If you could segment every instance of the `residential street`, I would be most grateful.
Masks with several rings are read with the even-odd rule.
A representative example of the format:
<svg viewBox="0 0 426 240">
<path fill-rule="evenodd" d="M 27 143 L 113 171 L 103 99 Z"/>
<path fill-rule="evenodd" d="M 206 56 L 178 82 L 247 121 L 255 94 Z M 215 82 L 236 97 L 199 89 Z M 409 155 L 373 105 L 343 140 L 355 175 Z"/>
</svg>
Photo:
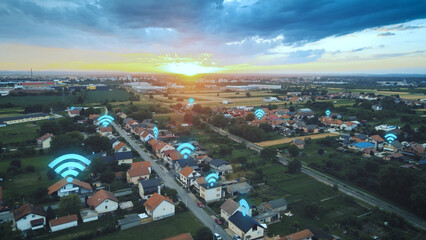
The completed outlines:
<svg viewBox="0 0 426 240">
<path fill-rule="evenodd" d="M 177 190 L 179 198 L 181 199 L 198 219 L 213 232 L 219 233 L 223 239 L 228 240 L 232 239 L 220 226 L 216 224 L 212 218 L 201 208 L 198 207 L 195 200 L 190 197 L 189 193 L 175 182 L 175 178 L 168 172 L 165 171 L 156 161 L 152 159 L 148 153 L 144 152 L 142 148 L 123 130 L 115 123 L 112 123 L 112 125 L 121 136 L 129 143 L 131 147 L 139 153 L 143 160 L 151 162 L 153 169 L 164 182 L 167 187 Z"/>
</svg>

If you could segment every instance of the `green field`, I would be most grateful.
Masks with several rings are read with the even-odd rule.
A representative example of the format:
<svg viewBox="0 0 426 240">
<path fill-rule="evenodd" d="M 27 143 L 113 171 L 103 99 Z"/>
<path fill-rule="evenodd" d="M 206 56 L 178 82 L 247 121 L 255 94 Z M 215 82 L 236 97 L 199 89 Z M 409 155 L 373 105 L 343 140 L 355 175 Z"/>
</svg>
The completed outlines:
<svg viewBox="0 0 426 240">
<path fill-rule="evenodd" d="M 48 187 L 52 184 L 58 180 L 49 180 L 46 174 L 49 169 L 48 164 L 54 159 L 47 155 L 33 157 L 20 158 L 22 163 L 22 169 L 25 169 L 25 167 L 31 165 L 35 167 L 35 173 L 25 173 L 19 174 L 11 178 L 11 182 L 9 179 L 5 179 L 1 186 L 3 186 L 3 199 L 19 198 L 23 194 L 29 194 L 37 188 L 40 187 Z M 0 163 L 0 171 L 4 173 L 7 169 L 11 160 L 2 160 Z"/>
<path fill-rule="evenodd" d="M 1 127 L 0 130 L 0 141 L 4 144 L 23 142 L 33 140 L 35 145 L 36 143 L 36 138 L 38 138 L 37 132 L 42 121 L 37 121 L 35 125 L 31 122 L 17 124 L 9 125 L 5 127 Z"/>
<path fill-rule="evenodd" d="M 63 97 L 61 96 L 43 96 L 9 96 L 0 98 L 0 104 L 5 104 L 9 102 L 17 106 L 21 106 L 23 107 L 29 105 L 39 104 L 56 103 L 75 104 L 78 97 L 74 95 L 68 95 Z M 118 89 L 114 89 L 110 91 L 87 91 L 87 95 L 86 104 L 101 103 L 107 100 L 110 101 L 114 100 L 115 101 L 124 101 L 128 99 L 130 95 L 126 91 Z"/>
<path fill-rule="evenodd" d="M 95 239 L 110 240 L 135 239 L 136 235 L 137 239 L 146 240 L 161 240 L 161 239 L 177 235 L 183 233 L 190 232 L 194 238 L 197 231 L 203 227 L 202 223 L 190 212 L 186 212 L 161 220 L 152 222 L 147 224 L 132 228 L 121 231 L 108 235 L 97 238 Z"/>
</svg>

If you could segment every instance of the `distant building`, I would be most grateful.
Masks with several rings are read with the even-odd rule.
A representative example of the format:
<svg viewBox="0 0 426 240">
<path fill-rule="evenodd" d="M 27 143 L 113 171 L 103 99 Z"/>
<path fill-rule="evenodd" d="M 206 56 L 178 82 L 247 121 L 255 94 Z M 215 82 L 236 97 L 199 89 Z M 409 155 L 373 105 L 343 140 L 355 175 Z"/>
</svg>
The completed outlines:
<svg viewBox="0 0 426 240">
<path fill-rule="evenodd" d="M 44 113 L 35 113 L 31 114 L 21 115 L 17 116 L 7 117 L 0 118 L 0 123 L 3 123 L 7 125 L 22 123 L 29 122 L 44 120 L 46 120 L 50 118 L 50 117 L 48 114 Z"/>
<path fill-rule="evenodd" d="M 118 200 L 113 193 L 110 192 L 105 190 L 100 190 L 97 192 L 87 200 L 87 204 L 97 212 L 100 213 L 104 213 L 113 211 L 117 210 L 119 201 Z"/>
<path fill-rule="evenodd" d="M 279 99 L 276 97 L 265 97 L 264 99 L 263 97 L 263 102 L 279 102 Z"/>
<path fill-rule="evenodd" d="M 54 136 L 53 134 L 47 133 L 45 134 L 41 137 L 37 139 L 37 144 L 39 148 L 46 149 L 50 148 L 51 144 L 51 141 Z"/>
<path fill-rule="evenodd" d="M 59 197 L 67 196 L 71 194 L 86 195 L 90 195 L 93 191 L 93 190 L 90 184 L 79 180 L 75 179 L 74 178 L 72 182 L 68 182 L 66 178 L 64 178 L 52 185 L 48 188 L 48 194 L 51 196 L 56 195 Z"/>
<path fill-rule="evenodd" d="M 144 204 L 146 212 L 152 217 L 154 221 L 158 220 L 175 215 L 175 206 L 173 203 L 173 201 L 166 196 L 163 196 L 157 193 L 154 193 Z"/>
<path fill-rule="evenodd" d="M 221 206 L 220 208 L 221 210 L 221 214 L 220 216 L 227 222 L 229 217 L 233 215 L 238 209 L 240 207 L 238 203 L 231 199 L 227 199 Z"/>
<path fill-rule="evenodd" d="M 262 225 L 252 218 L 250 216 L 246 215 L 244 216 L 240 211 L 236 211 L 230 218 L 229 216 L 228 223 L 229 229 L 244 240 L 253 239 L 258 239 L 263 237 L 264 236 L 264 232 L 266 228 L 266 225 Z"/>
<path fill-rule="evenodd" d="M 246 194 L 252 191 L 253 188 L 246 182 L 241 182 L 243 183 L 239 183 L 228 185 L 227 188 L 227 192 L 232 196 L 243 194 Z"/>
<path fill-rule="evenodd" d="M 313 240 L 314 234 L 308 229 L 306 229 L 292 234 L 290 234 L 279 240 Z"/>
<path fill-rule="evenodd" d="M 155 193 L 161 194 L 161 189 L 160 185 L 161 185 L 160 181 L 157 177 L 156 179 L 142 180 L 140 180 L 138 184 L 139 194 L 142 199 L 147 199 L 153 195 Z"/>
<path fill-rule="evenodd" d="M 78 218 L 76 214 L 72 214 L 72 215 L 57 218 L 49 221 L 49 225 L 52 232 L 55 232 L 60 230 L 67 229 L 72 227 L 76 227 L 78 224 Z"/>
<path fill-rule="evenodd" d="M 22 231 L 30 230 L 36 230 L 42 228 L 46 225 L 46 214 L 44 210 L 41 206 L 29 204 L 26 204 L 13 211 L 15 222 L 17 228 Z"/>
<path fill-rule="evenodd" d="M 222 197 L 222 187 L 221 185 L 217 183 L 212 186 L 208 183 L 204 183 L 200 185 L 200 197 L 204 199 L 207 203 L 217 201 L 221 199 Z"/>
</svg>

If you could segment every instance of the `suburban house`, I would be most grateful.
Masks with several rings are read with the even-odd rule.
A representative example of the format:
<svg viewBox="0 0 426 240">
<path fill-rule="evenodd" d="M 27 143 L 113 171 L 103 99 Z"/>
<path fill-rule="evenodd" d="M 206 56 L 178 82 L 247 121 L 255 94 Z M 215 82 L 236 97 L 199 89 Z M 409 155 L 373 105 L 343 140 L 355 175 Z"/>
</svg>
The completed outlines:
<svg viewBox="0 0 426 240">
<path fill-rule="evenodd" d="M 132 150 L 125 144 L 122 142 L 118 141 L 113 144 L 113 148 L 115 152 L 127 152 Z"/>
<path fill-rule="evenodd" d="M 198 192 L 200 189 L 201 184 L 207 183 L 206 182 L 205 177 L 199 177 L 195 179 L 194 186 L 197 190 Z"/>
<path fill-rule="evenodd" d="M 174 147 L 169 144 L 166 143 L 160 140 L 151 139 L 153 140 L 149 141 L 149 142 L 152 147 L 153 151 L 157 157 L 161 158 L 163 152 L 167 150 L 171 150 L 175 149 Z"/>
<path fill-rule="evenodd" d="M 138 184 L 139 194 L 140 195 L 142 199 L 147 199 L 152 196 L 152 194 L 156 193 L 161 194 L 161 184 L 159 179 L 157 178 L 153 179 L 145 180 L 140 180 Z"/>
<path fill-rule="evenodd" d="M 253 218 L 260 223 L 270 224 L 281 220 L 281 212 L 286 210 L 287 208 L 287 203 L 285 199 L 283 198 L 279 198 L 281 199 L 277 199 L 262 203 L 257 207 L 258 215 Z"/>
<path fill-rule="evenodd" d="M 196 178 L 201 176 L 201 174 L 195 171 L 195 170 L 188 166 L 186 166 L 181 170 L 179 174 L 180 178 L 179 179 L 181 183 L 188 187 L 193 186 Z"/>
<path fill-rule="evenodd" d="M 162 155 L 162 159 L 167 163 L 171 166 L 170 167 L 174 166 L 175 162 L 180 159 L 184 159 L 184 158 L 180 152 L 175 149 L 171 149 L 173 150 L 169 150 L 163 151 Z"/>
<path fill-rule="evenodd" d="M 29 204 L 28 203 L 13 211 L 16 227 L 17 228 L 22 231 L 30 230 L 36 230 L 42 228 L 46 225 L 46 214 L 44 210 L 41 206 Z"/>
<path fill-rule="evenodd" d="M 98 218 L 99 214 L 95 211 L 90 209 L 85 209 L 80 211 L 80 215 L 83 222 L 84 223 L 92 221 L 94 221 L 98 220 Z"/>
<path fill-rule="evenodd" d="M 129 164 L 133 163 L 133 155 L 131 151 L 127 151 L 129 152 L 115 152 L 114 155 L 115 160 L 118 161 L 118 165 L 125 164 Z"/>
<path fill-rule="evenodd" d="M 67 229 L 72 227 L 76 227 L 78 224 L 78 218 L 76 214 L 72 214 L 72 215 L 60 217 L 49 221 L 49 225 L 52 232 L 55 232 L 60 230 Z"/>
<path fill-rule="evenodd" d="M 295 145 L 296 146 L 300 149 L 304 149 L 304 147 L 305 143 L 304 140 L 300 139 L 293 139 L 291 143 L 291 145 Z"/>
<path fill-rule="evenodd" d="M 175 213 L 175 206 L 173 203 L 173 201 L 166 196 L 163 196 L 157 193 L 154 193 L 144 204 L 146 211 L 146 213 L 152 216 L 153 220 L 159 220 L 168 217 L 173 216 Z"/>
<path fill-rule="evenodd" d="M 308 229 L 306 229 L 301 231 L 285 236 L 286 237 L 279 239 L 282 240 L 313 240 L 314 234 Z"/>
<path fill-rule="evenodd" d="M 151 132 L 147 130 L 143 131 L 140 135 L 140 140 L 143 142 L 147 142 L 151 139 L 154 139 L 155 138 L 153 134 L 151 134 Z"/>
<path fill-rule="evenodd" d="M 238 203 L 231 199 L 228 199 L 221 205 L 220 210 L 221 208 L 221 212 L 220 216 L 227 222 L 228 222 L 228 218 L 234 214 L 238 209 L 240 207 Z"/>
<path fill-rule="evenodd" d="M 86 196 L 90 195 L 93 191 L 93 190 L 90 184 L 85 182 L 80 181 L 74 178 L 72 182 L 68 182 L 66 178 L 64 178 L 52 185 L 48 188 L 48 193 L 51 197 L 56 195 L 59 197 L 67 196 L 71 194 L 77 194 L 80 196 Z"/>
<path fill-rule="evenodd" d="M 377 111 L 381 111 L 383 109 L 381 105 L 377 104 L 371 106 L 372 110 Z"/>
<path fill-rule="evenodd" d="M 141 180 L 145 179 L 149 179 L 151 171 L 151 163 L 148 161 L 144 161 L 140 162 L 135 162 L 131 164 L 131 168 L 127 171 L 126 176 L 128 184 L 129 183 L 138 184 L 138 181 Z"/>
<path fill-rule="evenodd" d="M 234 172 L 232 167 L 230 163 L 226 161 L 219 159 L 215 159 L 211 161 L 210 160 L 209 164 L 213 171 L 217 172 L 219 176 L 229 173 L 233 173 Z"/>
<path fill-rule="evenodd" d="M 318 133 L 319 131 L 319 129 L 317 125 L 307 125 L 303 127 L 302 128 L 305 133 Z"/>
<path fill-rule="evenodd" d="M 347 131 L 351 131 L 357 127 L 357 124 L 353 122 L 344 122 L 340 125 L 340 129 L 343 130 Z"/>
<path fill-rule="evenodd" d="M 46 149 L 50 148 L 52 139 L 54 136 L 53 134 L 47 133 L 45 134 L 39 138 L 37 140 L 37 144 L 39 148 Z"/>
<path fill-rule="evenodd" d="M 208 203 L 220 200 L 222 196 L 222 188 L 221 184 L 216 182 L 212 187 L 209 183 L 204 183 L 200 185 L 200 197 L 201 197 Z"/>
<path fill-rule="evenodd" d="M 112 127 L 100 127 L 98 130 L 99 134 L 102 136 L 106 136 L 112 134 Z"/>
<path fill-rule="evenodd" d="M 227 188 L 227 192 L 232 196 L 238 195 L 241 194 L 246 194 L 252 191 L 252 187 L 246 182 L 241 182 L 243 183 L 239 183 L 228 185 Z"/>
<path fill-rule="evenodd" d="M 69 110 L 68 111 L 68 116 L 71 117 L 79 116 L 80 114 L 80 109 L 71 109 Z"/>
<path fill-rule="evenodd" d="M 184 233 L 174 236 L 162 239 L 163 240 L 193 240 L 193 239 L 190 233 Z"/>
<path fill-rule="evenodd" d="M 109 192 L 105 190 L 100 190 L 97 192 L 87 200 L 87 204 L 97 212 L 100 213 L 104 213 L 113 211 L 117 210 L 119 201 L 118 200 L 113 193 Z"/>
<path fill-rule="evenodd" d="M 348 149 L 355 151 L 361 151 L 365 149 L 366 148 L 373 148 L 375 145 L 369 142 L 359 142 L 357 143 L 356 143 L 348 145 Z"/>
<path fill-rule="evenodd" d="M 378 135 L 373 135 L 367 138 L 368 143 L 369 142 L 375 144 L 375 149 L 378 150 L 383 150 L 384 146 L 384 140 Z"/>
<path fill-rule="evenodd" d="M 174 167 L 175 171 L 178 172 L 182 171 L 183 168 L 187 166 L 188 166 L 195 170 L 199 169 L 199 168 L 196 162 L 191 158 L 186 158 L 188 159 L 180 159 L 175 162 Z"/>
<path fill-rule="evenodd" d="M 252 218 L 250 216 L 246 215 L 244 216 L 240 211 L 236 211 L 233 215 L 228 218 L 228 225 L 231 231 L 233 232 L 244 240 L 261 239 L 264 235 L 264 231 L 266 227 L 266 225 L 262 225 Z"/>
</svg>

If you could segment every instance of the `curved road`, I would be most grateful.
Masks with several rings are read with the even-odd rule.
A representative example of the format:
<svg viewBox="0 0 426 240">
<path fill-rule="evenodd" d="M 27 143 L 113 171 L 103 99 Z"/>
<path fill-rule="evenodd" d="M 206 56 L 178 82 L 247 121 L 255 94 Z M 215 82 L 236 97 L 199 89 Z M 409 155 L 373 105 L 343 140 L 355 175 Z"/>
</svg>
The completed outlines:
<svg viewBox="0 0 426 240">
<path fill-rule="evenodd" d="M 166 170 L 152 159 L 148 153 L 144 152 L 142 148 L 123 130 L 115 123 L 113 121 L 112 125 L 115 129 L 129 144 L 132 148 L 138 152 L 142 159 L 146 161 L 150 161 L 153 169 L 164 182 L 167 187 L 177 190 L 178 196 L 201 222 L 213 232 L 221 235 L 224 240 L 232 240 L 232 238 L 225 232 L 221 226 L 217 225 L 214 221 L 203 209 L 198 207 L 196 202 L 197 201 L 190 197 L 189 193 L 180 186 L 175 182 L 175 178 Z"/>
</svg>

